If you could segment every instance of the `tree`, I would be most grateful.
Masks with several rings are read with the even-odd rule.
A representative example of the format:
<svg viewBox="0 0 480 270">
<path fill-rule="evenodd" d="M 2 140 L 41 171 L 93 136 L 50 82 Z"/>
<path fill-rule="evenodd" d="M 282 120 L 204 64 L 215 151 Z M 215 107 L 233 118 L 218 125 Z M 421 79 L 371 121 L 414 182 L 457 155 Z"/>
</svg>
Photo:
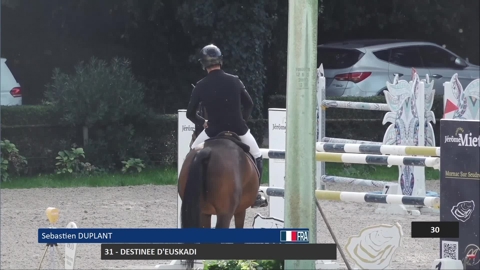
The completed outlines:
<svg viewBox="0 0 480 270">
<path fill-rule="evenodd" d="M 266 76 L 266 70 L 264 52 L 265 47 L 269 46 L 272 38 L 272 30 L 276 20 L 275 14 L 269 13 L 272 1 L 264 0 L 247 0 L 239 2 L 234 2 L 226 0 L 216 0 L 188 1 L 182 0 L 178 8 L 177 17 L 183 27 L 183 31 L 190 34 L 190 38 L 195 50 L 190 51 L 191 55 L 190 59 L 192 63 L 196 60 L 195 56 L 200 48 L 212 42 L 220 47 L 224 55 L 224 70 L 238 75 L 245 85 L 256 105 L 251 115 L 255 118 L 262 118 L 263 94 L 265 90 Z"/>
<path fill-rule="evenodd" d="M 59 69 L 55 69 L 53 73 L 52 82 L 48 87 L 45 95 L 48 103 L 54 106 L 58 113 L 62 115 L 61 119 L 65 124 L 75 127 L 82 127 L 84 147 L 90 146 L 91 141 L 95 146 L 84 150 L 94 159 L 100 156 L 106 156 L 110 158 L 97 161 L 96 165 L 107 167 L 114 163 L 118 164 L 129 157 L 141 155 L 145 156 L 146 142 L 137 136 L 135 127 L 141 124 L 146 118 L 149 112 L 144 105 L 145 86 L 136 80 L 131 70 L 129 60 L 114 58 L 110 63 L 93 58 L 87 63 L 81 62 L 75 66 L 75 72 L 71 74 L 62 73 Z M 95 136 L 90 137 L 89 132 L 90 128 L 95 131 Z"/>
</svg>

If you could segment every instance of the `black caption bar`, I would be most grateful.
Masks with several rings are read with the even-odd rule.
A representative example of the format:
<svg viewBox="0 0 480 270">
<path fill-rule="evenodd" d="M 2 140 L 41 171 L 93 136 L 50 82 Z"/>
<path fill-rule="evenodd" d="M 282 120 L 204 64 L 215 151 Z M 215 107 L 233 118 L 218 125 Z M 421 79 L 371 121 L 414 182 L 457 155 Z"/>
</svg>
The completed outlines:
<svg viewBox="0 0 480 270">
<path fill-rule="evenodd" d="M 413 221 L 411 225 L 411 237 L 414 238 L 459 238 L 459 222 L 441 221 L 443 222 L 433 222 Z"/>
<path fill-rule="evenodd" d="M 101 260 L 206 260 L 305 260 L 336 260 L 336 244 L 101 244 Z"/>
</svg>

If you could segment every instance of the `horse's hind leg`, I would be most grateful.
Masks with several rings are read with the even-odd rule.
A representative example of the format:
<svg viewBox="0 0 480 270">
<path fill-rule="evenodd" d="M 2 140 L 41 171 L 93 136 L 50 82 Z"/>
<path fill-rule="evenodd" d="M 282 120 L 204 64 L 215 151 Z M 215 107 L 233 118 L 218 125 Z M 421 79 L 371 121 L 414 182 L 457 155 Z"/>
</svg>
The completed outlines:
<svg viewBox="0 0 480 270">
<path fill-rule="evenodd" d="M 222 214 L 217 216 L 216 229 L 223 228 L 229 228 L 231 220 L 233 216 L 232 214 Z"/>
<path fill-rule="evenodd" d="M 242 210 L 244 211 L 237 212 L 234 216 L 234 218 L 235 228 L 239 229 L 243 229 L 244 227 L 244 223 L 246 214 L 246 210 Z"/>
<path fill-rule="evenodd" d="M 201 221 L 201 227 L 204 228 L 211 228 L 211 215 L 203 214 L 201 214 L 200 223 Z"/>
</svg>

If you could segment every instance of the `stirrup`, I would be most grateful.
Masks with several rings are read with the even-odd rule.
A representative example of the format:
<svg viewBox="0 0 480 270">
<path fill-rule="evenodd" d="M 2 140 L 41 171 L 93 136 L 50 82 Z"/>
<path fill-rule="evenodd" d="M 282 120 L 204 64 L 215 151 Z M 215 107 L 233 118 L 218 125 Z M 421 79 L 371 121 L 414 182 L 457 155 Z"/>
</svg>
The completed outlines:
<svg viewBox="0 0 480 270">
<path fill-rule="evenodd" d="M 268 201 L 263 191 L 260 190 L 257 194 L 257 197 L 254 203 L 251 207 L 252 208 L 258 208 L 267 207 L 268 205 Z"/>
</svg>

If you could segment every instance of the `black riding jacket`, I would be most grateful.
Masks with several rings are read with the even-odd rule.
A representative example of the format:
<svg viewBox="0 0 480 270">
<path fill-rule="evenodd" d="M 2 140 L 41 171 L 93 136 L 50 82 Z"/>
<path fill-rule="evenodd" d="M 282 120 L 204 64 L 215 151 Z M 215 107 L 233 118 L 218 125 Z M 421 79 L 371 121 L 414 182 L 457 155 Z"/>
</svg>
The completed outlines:
<svg viewBox="0 0 480 270">
<path fill-rule="evenodd" d="M 187 110 L 186 117 L 196 125 L 202 126 L 206 120 L 196 113 L 200 102 L 206 111 L 208 119 L 208 128 L 204 130 L 209 137 L 214 137 L 219 133 L 225 131 L 231 131 L 236 133 L 240 136 L 246 134 L 249 128 L 246 123 L 253 108 L 253 102 L 244 85 L 238 77 L 227 73 L 221 70 L 213 70 L 204 78 L 198 82 L 193 90 Z M 241 107 L 243 105 L 243 114 Z"/>
</svg>

